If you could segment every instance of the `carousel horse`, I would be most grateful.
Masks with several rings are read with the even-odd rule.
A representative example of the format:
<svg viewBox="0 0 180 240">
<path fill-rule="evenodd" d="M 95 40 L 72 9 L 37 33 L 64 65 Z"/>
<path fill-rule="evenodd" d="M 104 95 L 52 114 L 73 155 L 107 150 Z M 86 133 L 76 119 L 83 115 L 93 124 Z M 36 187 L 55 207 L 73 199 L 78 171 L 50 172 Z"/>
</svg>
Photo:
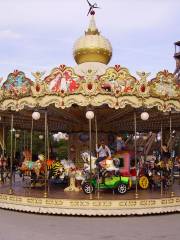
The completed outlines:
<svg viewBox="0 0 180 240">
<path fill-rule="evenodd" d="M 66 170 L 68 170 L 72 168 L 75 168 L 75 165 L 73 161 L 64 159 L 60 161 L 62 162 L 61 163 Z"/>
<path fill-rule="evenodd" d="M 30 160 L 29 156 L 28 154 L 28 158 L 26 154 L 25 156 L 24 154 L 25 158 L 20 169 L 23 173 L 28 174 L 32 172 L 33 170 L 38 178 L 41 172 L 44 172 L 45 168 L 44 160 L 44 156 L 45 155 L 41 154 L 38 156 L 38 160 L 34 162 Z"/>
<path fill-rule="evenodd" d="M 21 170 L 23 174 L 25 174 L 29 175 L 29 174 L 32 169 L 32 167 L 33 163 L 31 158 L 32 156 L 31 157 L 31 152 L 27 149 L 26 148 L 23 152 L 23 155 L 24 159 L 20 168 L 20 170 Z"/>
<path fill-rule="evenodd" d="M 151 189 L 161 187 L 161 184 L 162 182 L 163 190 L 167 190 L 168 188 L 171 184 L 172 183 L 171 172 L 173 165 L 172 160 L 170 159 L 166 161 L 164 161 L 162 160 L 157 163 L 155 163 L 153 168 L 149 169 L 148 175 L 149 173 L 150 187 Z"/>
<path fill-rule="evenodd" d="M 105 170 L 110 172 L 111 171 L 115 171 L 119 170 L 119 168 L 115 166 L 114 161 L 114 159 L 107 157 L 107 158 L 103 160 L 98 164 L 100 165 L 102 170 Z M 90 154 L 87 152 L 85 152 L 81 154 L 81 156 L 84 162 L 84 170 L 89 172 L 90 170 Z M 97 158 L 93 156 L 91 156 L 91 168 L 94 173 L 95 169 L 97 169 L 97 167 L 96 162 Z"/>
<path fill-rule="evenodd" d="M 82 155 L 81 156 L 84 163 L 84 170 L 85 172 L 89 172 L 90 170 L 90 160 L 91 162 L 91 168 L 94 173 L 95 168 L 96 169 L 97 168 L 96 163 L 97 158 L 93 156 L 90 157 L 90 154 L 88 152 L 84 152 L 80 154 Z"/>
</svg>

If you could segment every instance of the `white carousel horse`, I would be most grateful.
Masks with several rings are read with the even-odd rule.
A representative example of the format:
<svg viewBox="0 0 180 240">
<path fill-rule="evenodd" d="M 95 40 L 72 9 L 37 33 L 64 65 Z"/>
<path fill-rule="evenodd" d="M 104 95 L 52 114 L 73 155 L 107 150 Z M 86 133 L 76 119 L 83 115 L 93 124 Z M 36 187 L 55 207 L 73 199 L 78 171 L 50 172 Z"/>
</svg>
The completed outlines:
<svg viewBox="0 0 180 240">
<path fill-rule="evenodd" d="M 65 169 L 75 168 L 75 165 L 72 160 L 68 160 L 65 159 L 61 160 L 61 163 Z"/>
<path fill-rule="evenodd" d="M 83 152 L 81 155 L 82 159 L 84 163 L 84 170 L 86 171 L 90 171 L 90 160 L 91 162 L 91 168 L 93 172 L 95 170 L 97 166 L 96 167 L 96 162 L 97 158 L 91 155 L 91 156 L 90 158 L 90 153 L 88 152 Z"/>
<path fill-rule="evenodd" d="M 106 170 L 109 171 L 117 171 L 120 169 L 118 168 L 114 165 L 114 163 L 113 159 L 112 159 L 108 157 L 106 159 L 100 162 L 101 167 Z M 90 156 L 89 152 L 83 152 L 81 155 L 82 158 L 84 162 L 84 169 L 88 171 L 90 171 Z M 96 169 L 97 168 L 96 163 L 97 158 L 93 156 L 91 156 L 91 165 L 92 171 Z"/>
<path fill-rule="evenodd" d="M 72 160 L 68 160 L 64 159 L 60 161 L 62 162 L 61 163 L 65 171 L 64 170 L 64 175 L 67 176 L 69 175 L 72 170 L 74 171 L 76 167 L 75 166 L 75 165 Z"/>
</svg>

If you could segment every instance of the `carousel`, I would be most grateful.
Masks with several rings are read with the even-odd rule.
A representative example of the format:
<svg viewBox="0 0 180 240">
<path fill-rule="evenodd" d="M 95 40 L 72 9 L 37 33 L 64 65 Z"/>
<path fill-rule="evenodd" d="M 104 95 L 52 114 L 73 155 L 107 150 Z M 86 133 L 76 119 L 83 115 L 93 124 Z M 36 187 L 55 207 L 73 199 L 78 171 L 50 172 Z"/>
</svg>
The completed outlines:
<svg viewBox="0 0 180 240">
<path fill-rule="evenodd" d="M 155 78 L 150 78 L 150 73 L 142 72 L 137 72 L 137 76 L 132 76 L 128 69 L 119 65 L 108 66 L 112 56 L 112 47 L 110 42 L 102 36 L 96 25 L 94 11 L 91 11 L 89 25 L 84 35 L 74 43 L 73 55 L 77 65 L 73 67 L 62 65 L 55 68 L 48 74 L 39 71 L 32 73 L 32 78 L 27 77 L 24 72 L 17 70 L 9 74 L 0 89 L 0 142 L 1 148 L 0 171 L 0 208 L 39 213 L 71 215 L 106 216 L 139 215 L 180 211 L 180 186 L 179 173 L 175 175 L 175 166 L 179 172 L 180 154 L 180 88 L 176 75 L 165 70 L 158 72 Z M 65 157 L 57 157 L 56 150 L 53 146 L 53 141 L 57 140 L 57 136 L 61 136 L 61 141 L 65 142 L 67 153 Z"/>
</svg>

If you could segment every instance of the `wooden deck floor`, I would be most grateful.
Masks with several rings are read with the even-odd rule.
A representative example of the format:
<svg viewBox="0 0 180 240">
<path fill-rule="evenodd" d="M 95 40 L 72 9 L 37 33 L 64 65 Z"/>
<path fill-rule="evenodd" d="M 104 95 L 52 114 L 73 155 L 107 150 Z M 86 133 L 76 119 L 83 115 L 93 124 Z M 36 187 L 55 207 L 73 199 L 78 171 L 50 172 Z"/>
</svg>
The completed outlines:
<svg viewBox="0 0 180 240">
<path fill-rule="evenodd" d="M 89 199 L 89 195 L 84 194 L 82 191 L 78 192 L 64 192 L 64 190 L 65 186 L 61 184 L 56 185 L 54 184 L 50 184 L 49 186 L 48 197 L 52 198 L 65 199 Z M 19 176 L 16 176 L 16 179 L 13 185 L 14 194 L 17 195 L 22 196 L 43 197 L 44 195 L 44 187 L 29 188 L 29 187 L 24 186 L 24 184 L 22 180 Z M 161 195 L 160 189 L 153 190 L 153 191 L 149 189 L 148 190 L 144 190 L 138 189 L 139 198 L 142 199 L 152 199 L 166 197 L 170 197 L 172 190 L 175 194 L 175 196 L 180 196 L 180 188 L 179 181 L 180 180 L 176 179 L 172 189 L 170 188 L 167 192 L 163 192 L 163 195 Z M 100 198 L 101 199 L 108 200 L 135 199 L 135 190 L 131 189 L 126 194 L 122 195 L 113 192 L 112 190 L 104 191 L 101 190 L 99 194 Z M 3 184 L 1 182 L 0 187 L 0 193 L 8 194 L 9 190 L 9 182 L 7 182 Z M 98 196 L 97 192 L 92 195 L 94 200 L 98 198 Z"/>
</svg>

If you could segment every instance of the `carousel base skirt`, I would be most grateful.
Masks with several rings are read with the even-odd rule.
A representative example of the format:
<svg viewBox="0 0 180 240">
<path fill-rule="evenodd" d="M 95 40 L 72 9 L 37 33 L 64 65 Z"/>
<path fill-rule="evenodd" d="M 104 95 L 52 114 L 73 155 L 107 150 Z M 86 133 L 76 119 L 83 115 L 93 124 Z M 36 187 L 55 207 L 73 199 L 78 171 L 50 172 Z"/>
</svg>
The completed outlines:
<svg viewBox="0 0 180 240">
<path fill-rule="evenodd" d="M 180 212 L 180 197 L 165 198 L 157 199 L 147 199 L 125 200 L 99 200 L 65 199 L 44 198 L 28 197 L 18 196 L 12 195 L 0 194 L 0 208 L 25 212 L 43 214 L 66 215 L 71 215 L 94 216 L 114 216 L 137 215 L 141 215 L 160 214 L 165 213 Z"/>
<path fill-rule="evenodd" d="M 115 195 L 108 199 L 104 198 L 101 193 L 99 200 L 96 196 L 92 195 L 92 200 L 90 196 L 83 199 L 80 192 L 80 196 L 76 195 L 74 198 L 72 192 L 69 196 L 69 198 L 63 198 L 45 197 L 44 193 L 41 197 L 29 196 L 15 195 L 15 192 L 13 195 L 2 193 L 0 195 L 0 208 L 18 211 L 33 213 L 43 214 L 66 215 L 99 216 L 114 216 L 137 215 L 143 215 L 158 214 L 167 213 L 180 212 L 180 196 L 173 196 L 175 197 L 166 196 L 155 198 L 150 197 L 146 198 L 142 197 L 140 192 L 138 200 L 135 198 L 135 194 L 131 192 L 131 199 L 125 199 L 125 195 L 123 197 Z"/>
</svg>

